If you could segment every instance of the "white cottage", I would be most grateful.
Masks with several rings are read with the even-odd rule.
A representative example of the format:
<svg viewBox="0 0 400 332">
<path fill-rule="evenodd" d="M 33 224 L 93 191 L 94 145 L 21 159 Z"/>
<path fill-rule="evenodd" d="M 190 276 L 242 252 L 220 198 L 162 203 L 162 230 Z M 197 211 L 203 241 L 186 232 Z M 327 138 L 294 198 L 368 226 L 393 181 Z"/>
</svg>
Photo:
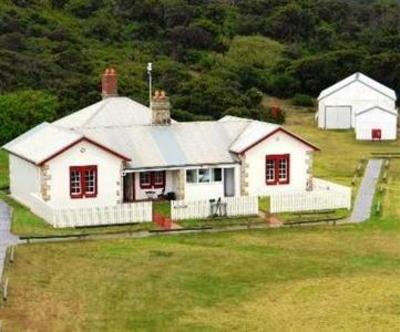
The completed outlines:
<svg viewBox="0 0 400 332">
<path fill-rule="evenodd" d="M 328 129 L 348 129 L 355 128 L 357 139 L 396 139 L 397 120 L 396 97 L 395 91 L 360 73 L 356 73 L 326 89 L 321 92 L 318 98 L 318 109 L 316 116 L 319 128 Z"/>
<path fill-rule="evenodd" d="M 193 200 L 205 200 L 223 197 L 266 195 L 272 193 L 310 190 L 312 185 L 312 159 L 317 147 L 278 125 L 229 116 L 217 121 L 186 122 L 180 123 L 171 120 L 169 101 L 165 94 L 157 92 L 154 97 L 150 109 L 128 98 L 117 96 L 117 77 L 115 71 L 107 70 L 103 77 L 103 100 L 95 104 L 52 123 L 42 123 L 4 146 L 10 155 L 10 188 L 12 197 L 31 208 L 39 201 L 54 209 L 112 206 L 130 202 L 162 198 Z"/>
</svg>

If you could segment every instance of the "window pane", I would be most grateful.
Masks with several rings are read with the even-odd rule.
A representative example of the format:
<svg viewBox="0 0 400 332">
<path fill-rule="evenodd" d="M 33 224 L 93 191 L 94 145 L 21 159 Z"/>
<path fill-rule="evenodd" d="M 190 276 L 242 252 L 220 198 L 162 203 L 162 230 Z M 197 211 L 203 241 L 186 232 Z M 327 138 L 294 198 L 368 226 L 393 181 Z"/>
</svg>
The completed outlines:
<svg viewBox="0 0 400 332">
<path fill-rule="evenodd" d="M 199 169 L 198 173 L 199 175 L 199 183 L 205 183 L 210 182 L 210 169 Z"/>
<path fill-rule="evenodd" d="M 158 172 L 154 172 L 153 177 L 154 175 L 154 185 L 163 185 L 164 183 L 164 172 L 162 171 L 156 171 Z"/>
<path fill-rule="evenodd" d="M 282 180 L 287 180 L 288 178 L 288 159 L 286 158 L 284 158 L 279 160 L 279 179 Z"/>
<path fill-rule="evenodd" d="M 221 182 L 222 180 L 222 169 L 220 168 L 213 168 L 212 171 L 212 181 L 215 182 Z"/>
<path fill-rule="evenodd" d="M 82 190 L 81 185 L 81 175 L 79 170 L 71 170 L 70 173 L 70 188 L 71 194 L 81 194 Z"/>
<path fill-rule="evenodd" d="M 186 182 L 189 183 L 197 183 L 197 170 L 186 170 Z"/>
<path fill-rule="evenodd" d="M 151 177 L 149 172 L 144 172 L 140 173 L 140 184 L 143 185 L 150 185 L 151 183 Z"/>
<path fill-rule="evenodd" d="M 94 169 L 86 169 L 84 173 L 85 175 L 85 193 L 88 194 L 94 194 L 95 192 L 96 177 L 96 173 Z"/>
<path fill-rule="evenodd" d="M 273 159 L 267 159 L 266 162 L 266 181 L 269 182 L 274 182 L 275 180 L 275 160 Z"/>
</svg>

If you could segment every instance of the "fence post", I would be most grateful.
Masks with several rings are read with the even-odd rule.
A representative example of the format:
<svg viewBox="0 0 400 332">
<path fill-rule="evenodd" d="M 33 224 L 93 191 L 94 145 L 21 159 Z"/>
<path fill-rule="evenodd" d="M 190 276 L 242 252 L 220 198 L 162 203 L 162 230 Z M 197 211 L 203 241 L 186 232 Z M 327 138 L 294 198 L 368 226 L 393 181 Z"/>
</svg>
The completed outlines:
<svg viewBox="0 0 400 332">
<path fill-rule="evenodd" d="M 12 263 L 14 262 L 14 259 L 15 247 L 13 246 L 12 245 L 10 255 L 9 262 Z"/>
<path fill-rule="evenodd" d="M 8 295 L 8 286 L 9 280 L 10 279 L 6 278 L 4 283 L 3 286 L 3 300 L 6 301 L 7 301 Z"/>
</svg>

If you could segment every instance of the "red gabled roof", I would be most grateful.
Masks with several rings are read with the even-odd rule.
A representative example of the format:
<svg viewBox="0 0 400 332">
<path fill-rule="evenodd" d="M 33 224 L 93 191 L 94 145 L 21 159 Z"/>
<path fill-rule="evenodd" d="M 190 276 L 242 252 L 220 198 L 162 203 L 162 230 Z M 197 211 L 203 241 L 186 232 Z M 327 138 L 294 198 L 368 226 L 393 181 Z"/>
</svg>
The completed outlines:
<svg viewBox="0 0 400 332">
<path fill-rule="evenodd" d="M 261 138 L 241 151 L 240 152 L 239 154 L 243 154 L 265 140 L 279 132 L 283 132 L 307 146 L 311 148 L 315 151 L 320 151 L 320 149 L 316 146 L 309 142 L 294 134 L 282 127 L 279 127 Z"/>
<path fill-rule="evenodd" d="M 86 137 L 83 137 L 78 139 L 72 143 L 61 149 L 45 159 L 36 164 L 41 165 L 42 165 L 52 159 L 53 159 L 77 144 L 83 141 L 84 141 L 88 142 L 113 155 L 119 158 L 127 161 L 131 161 L 131 159 L 113 150 Z"/>
</svg>

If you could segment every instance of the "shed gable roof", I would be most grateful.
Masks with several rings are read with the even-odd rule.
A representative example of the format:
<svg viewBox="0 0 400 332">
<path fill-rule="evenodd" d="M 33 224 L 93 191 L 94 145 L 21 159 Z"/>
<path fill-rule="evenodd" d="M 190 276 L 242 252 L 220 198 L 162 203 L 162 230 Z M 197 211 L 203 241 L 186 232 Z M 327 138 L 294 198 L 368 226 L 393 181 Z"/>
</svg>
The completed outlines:
<svg viewBox="0 0 400 332">
<path fill-rule="evenodd" d="M 367 76 L 358 72 L 348 77 L 325 89 L 321 92 L 318 98 L 319 101 L 347 87 L 355 82 L 359 82 L 372 89 L 382 94 L 395 101 L 397 100 L 396 93 L 395 91 L 378 82 Z"/>
<path fill-rule="evenodd" d="M 390 114 L 394 116 L 396 116 L 398 115 L 396 111 L 390 110 L 378 105 L 376 105 L 360 111 L 356 113 L 356 117 L 363 114 L 367 113 L 373 110 L 377 109 L 383 112 Z"/>
</svg>

